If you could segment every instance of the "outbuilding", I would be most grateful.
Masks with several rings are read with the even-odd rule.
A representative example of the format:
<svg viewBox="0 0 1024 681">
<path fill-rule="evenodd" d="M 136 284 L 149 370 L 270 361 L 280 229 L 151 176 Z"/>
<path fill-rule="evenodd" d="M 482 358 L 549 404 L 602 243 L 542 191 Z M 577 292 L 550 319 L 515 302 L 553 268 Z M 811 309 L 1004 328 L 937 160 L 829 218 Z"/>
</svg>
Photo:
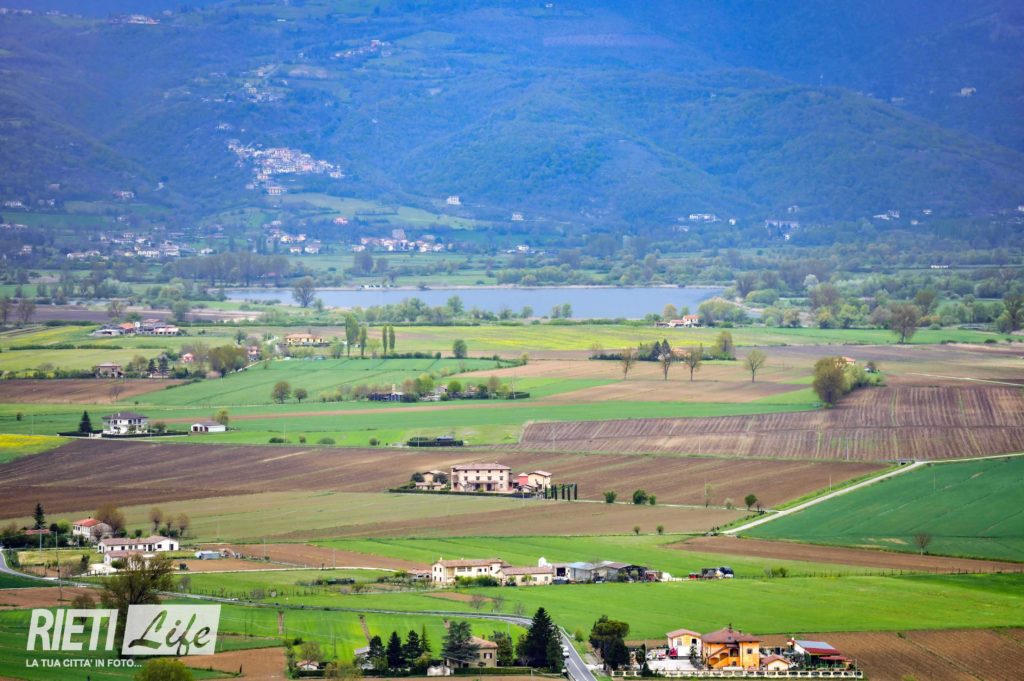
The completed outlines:
<svg viewBox="0 0 1024 681">
<path fill-rule="evenodd" d="M 205 433 L 226 432 L 227 429 L 225 425 L 214 421 L 203 421 L 201 422 L 193 423 L 190 428 L 190 433 Z"/>
</svg>

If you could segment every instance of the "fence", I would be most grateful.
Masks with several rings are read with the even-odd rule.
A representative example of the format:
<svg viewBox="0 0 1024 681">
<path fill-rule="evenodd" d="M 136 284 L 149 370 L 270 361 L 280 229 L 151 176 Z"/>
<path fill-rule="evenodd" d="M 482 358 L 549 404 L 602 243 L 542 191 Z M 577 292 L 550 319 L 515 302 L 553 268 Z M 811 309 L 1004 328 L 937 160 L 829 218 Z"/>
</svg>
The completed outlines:
<svg viewBox="0 0 1024 681">
<path fill-rule="evenodd" d="M 784 671 L 762 670 L 733 670 L 709 669 L 708 670 L 672 671 L 660 671 L 658 677 L 691 679 L 696 678 L 800 678 L 817 678 L 860 679 L 864 678 L 863 672 L 858 670 L 830 670 L 826 669 L 812 670 L 788 670 Z M 611 673 L 611 677 L 637 678 L 642 675 L 637 671 L 617 671 Z"/>
</svg>

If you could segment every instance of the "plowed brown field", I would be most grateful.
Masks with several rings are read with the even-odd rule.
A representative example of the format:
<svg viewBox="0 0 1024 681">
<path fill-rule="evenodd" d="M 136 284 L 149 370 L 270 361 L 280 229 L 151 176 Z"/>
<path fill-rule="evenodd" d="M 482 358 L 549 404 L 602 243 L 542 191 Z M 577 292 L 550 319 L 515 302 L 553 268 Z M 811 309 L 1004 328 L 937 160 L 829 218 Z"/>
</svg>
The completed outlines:
<svg viewBox="0 0 1024 681">
<path fill-rule="evenodd" d="M 847 656 L 853 658 L 871 681 L 903 681 L 911 678 L 932 681 L 1018 681 L 1021 677 L 1019 660 L 1024 651 L 1020 629 L 1000 630 L 960 630 L 881 632 L 816 633 L 800 634 L 798 638 L 827 641 Z M 769 636 L 770 645 L 784 645 L 786 637 Z"/>
<path fill-rule="evenodd" d="M 112 379 L 13 379 L 0 382 L 0 402 L 21 403 L 71 403 L 90 404 L 111 402 L 111 388 L 116 385 L 120 389 L 118 399 L 123 400 L 174 385 L 182 384 L 181 380 L 134 379 L 125 381 Z"/>
<path fill-rule="evenodd" d="M 211 669 L 236 674 L 241 670 L 241 678 L 253 681 L 276 681 L 286 679 L 286 661 L 283 647 L 266 648 L 229 651 L 203 656 L 188 656 L 180 659 L 187 666 L 198 669 Z"/>
<path fill-rule="evenodd" d="M 60 589 L 53 587 L 31 587 L 27 588 L 6 589 L 0 590 L 0 610 L 53 607 L 69 607 L 73 599 L 78 595 L 89 594 L 94 600 L 98 600 L 98 592 L 92 589 L 69 587 L 63 589 L 63 600 L 60 599 Z"/>
<path fill-rule="evenodd" d="M 701 536 L 671 545 L 674 549 L 707 553 L 731 554 L 735 555 L 881 568 L 883 569 L 950 573 L 961 572 L 981 573 L 996 572 L 1024 572 L 1024 564 L 890 552 L 876 550 L 818 546 L 814 545 L 723 536 Z"/>
<path fill-rule="evenodd" d="M 904 387 L 863 389 L 846 398 L 834 409 L 811 412 L 685 419 L 641 419 L 581 422 L 551 422 L 528 424 L 516 449 L 609 452 L 687 453 L 780 458 L 831 459 L 857 461 L 890 461 L 902 458 L 925 459 L 946 459 L 1024 451 L 1024 395 L 1021 390 L 1007 387 Z"/>
<path fill-rule="evenodd" d="M 605 489 L 617 489 L 621 495 L 640 487 L 657 495 L 660 502 L 702 505 L 705 482 L 714 486 L 713 504 L 722 504 L 725 498 L 740 499 L 752 491 L 769 506 L 878 469 L 878 465 L 861 463 L 821 463 L 801 461 L 755 462 L 742 466 L 729 459 L 493 451 L 453 450 L 425 452 L 406 449 L 340 449 L 252 446 L 219 446 L 128 441 L 123 442 L 76 440 L 58 449 L 0 465 L 5 494 L 0 495 L 0 518 L 21 517 L 40 501 L 49 512 L 70 512 L 94 508 L 113 498 L 125 506 L 181 499 L 195 499 L 261 492 L 299 490 L 330 490 L 348 492 L 378 492 L 407 480 L 412 472 L 476 461 L 496 460 L 518 471 L 542 469 L 552 472 L 555 482 L 578 482 L 581 498 L 600 499 Z"/>
</svg>

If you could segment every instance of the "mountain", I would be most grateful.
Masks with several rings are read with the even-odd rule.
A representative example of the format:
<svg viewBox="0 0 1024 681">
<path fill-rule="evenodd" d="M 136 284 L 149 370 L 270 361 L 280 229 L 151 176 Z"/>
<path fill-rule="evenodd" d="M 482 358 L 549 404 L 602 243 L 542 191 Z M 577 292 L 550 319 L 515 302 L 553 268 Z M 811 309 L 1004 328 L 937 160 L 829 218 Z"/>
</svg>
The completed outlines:
<svg viewBox="0 0 1024 681">
<path fill-rule="evenodd" d="M 753 220 L 784 216 L 790 206 L 799 206 L 800 220 L 854 220 L 892 209 L 966 215 L 1009 209 L 1024 201 L 1024 121 L 1019 67 L 1024 21 L 1012 2 L 868 1 L 854 4 L 713 2 L 379 2 L 367 10 L 323 1 L 227 2 L 160 9 L 166 3 L 104 3 L 89 17 L 43 13 L 69 3 L 22 0 L 35 13 L 0 15 L 0 198 L 42 198 L 59 182 L 62 200 L 107 198 L 118 189 L 196 216 L 261 200 L 267 186 L 240 148 L 293 148 L 340 169 L 344 177 L 290 173 L 276 178 L 289 192 L 314 191 L 429 207 L 452 193 L 463 197 L 463 214 L 503 220 L 514 211 L 580 226 L 639 231 L 698 211 Z M 148 12 L 154 23 L 122 16 L 128 6 Z"/>
</svg>

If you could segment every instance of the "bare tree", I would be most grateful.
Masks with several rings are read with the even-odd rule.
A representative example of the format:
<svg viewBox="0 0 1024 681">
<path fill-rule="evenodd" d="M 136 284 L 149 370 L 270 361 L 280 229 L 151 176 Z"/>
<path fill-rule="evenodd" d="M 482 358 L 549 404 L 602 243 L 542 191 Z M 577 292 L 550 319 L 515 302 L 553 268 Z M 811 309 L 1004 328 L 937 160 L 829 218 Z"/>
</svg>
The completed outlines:
<svg viewBox="0 0 1024 681">
<path fill-rule="evenodd" d="M 637 359 L 637 352 L 632 348 L 625 348 L 621 354 L 620 363 L 623 374 L 624 380 L 628 377 L 628 373 L 633 367 Z"/>
<path fill-rule="evenodd" d="M 690 381 L 693 382 L 694 378 L 694 374 L 700 367 L 702 363 L 704 354 L 703 344 L 688 349 L 682 360 L 684 364 L 686 364 L 689 369 L 690 375 Z"/>
<path fill-rule="evenodd" d="M 5 295 L 6 296 L 0 297 L 0 325 L 6 326 L 10 317 L 13 307 L 13 303 L 10 297 Z"/>
<path fill-rule="evenodd" d="M 34 302 L 28 298 L 22 297 L 18 302 L 15 312 L 19 325 L 23 326 L 30 321 L 35 312 L 36 306 Z"/>
<path fill-rule="evenodd" d="M 664 380 L 667 380 L 671 365 L 677 360 L 673 352 L 670 348 L 663 349 L 658 358 L 663 374 Z"/>
<path fill-rule="evenodd" d="M 704 504 L 706 508 L 710 506 L 712 496 L 713 492 L 713 488 L 710 483 L 706 483 L 704 487 Z"/>
<path fill-rule="evenodd" d="M 487 599 L 483 596 L 479 594 L 472 594 L 469 603 L 472 608 L 477 611 L 481 610 L 483 606 Z"/>
<path fill-rule="evenodd" d="M 119 382 L 114 382 L 108 389 L 108 395 L 112 403 L 117 401 L 117 400 L 124 389 L 124 385 Z"/>
<path fill-rule="evenodd" d="M 188 515 L 184 513 L 180 513 L 177 519 L 177 522 L 181 537 L 186 534 L 190 524 L 190 519 Z"/>
<path fill-rule="evenodd" d="M 126 301 L 114 299 L 109 302 L 107 306 L 107 314 L 112 319 L 118 319 L 122 317 L 127 307 Z"/>
<path fill-rule="evenodd" d="M 927 532 L 920 532 L 915 535 L 915 543 L 922 555 L 927 553 L 927 549 L 932 540 L 932 535 Z"/>
<path fill-rule="evenodd" d="M 767 354 L 757 348 L 750 350 L 744 359 L 744 364 L 746 368 L 751 374 L 751 381 L 755 382 L 756 372 L 763 366 L 767 360 Z"/>
<path fill-rule="evenodd" d="M 164 519 L 164 512 L 158 507 L 153 506 L 149 512 L 149 519 L 153 524 L 153 531 L 156 532 L 159 528 Z"/>
</svg>

